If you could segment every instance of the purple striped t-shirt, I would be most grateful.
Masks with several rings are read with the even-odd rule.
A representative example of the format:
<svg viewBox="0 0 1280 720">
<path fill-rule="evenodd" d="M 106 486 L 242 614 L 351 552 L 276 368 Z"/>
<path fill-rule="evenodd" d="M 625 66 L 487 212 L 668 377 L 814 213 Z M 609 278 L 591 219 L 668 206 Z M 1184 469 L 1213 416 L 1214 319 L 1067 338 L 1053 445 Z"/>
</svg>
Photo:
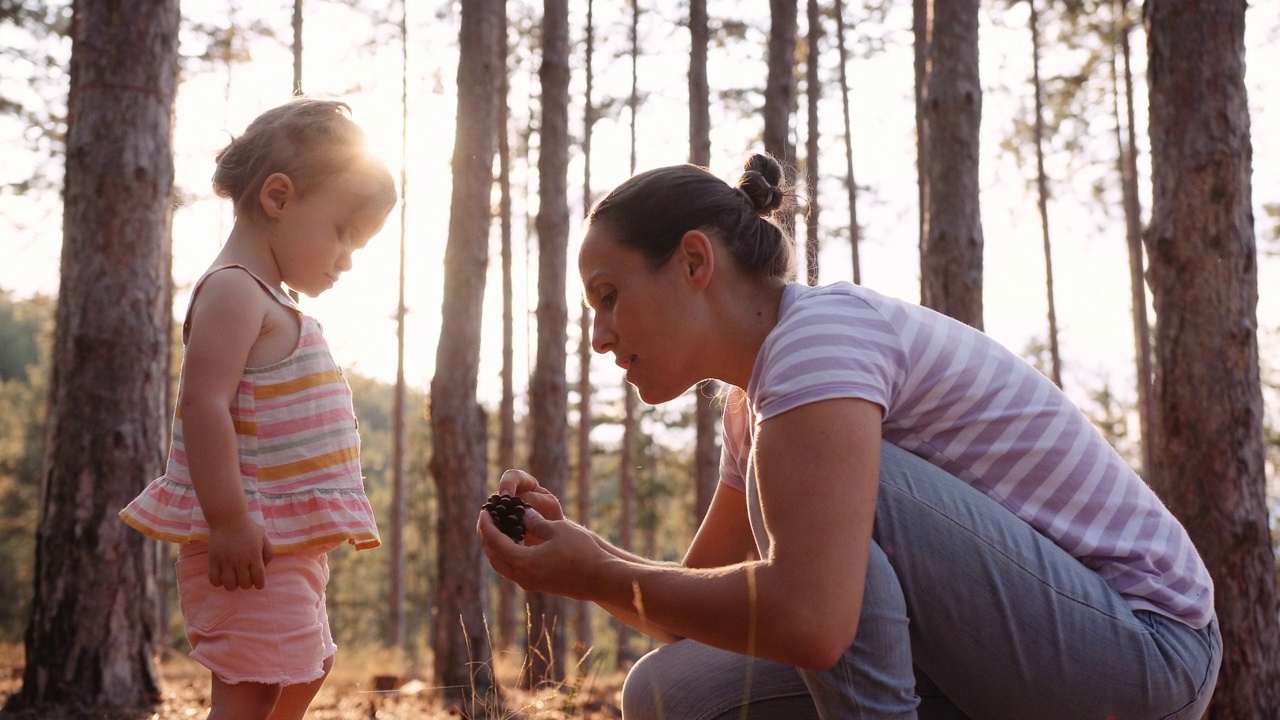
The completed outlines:
<svg viewBox="0 0 1280 720">
<path fill-rule="evenodd" d="M 883 438 L 944 469 L 989 496 L 1099 574 L 1132 608 L 1151 610 L 1201 629 L 1213 614 L 1213 587 L 1208 572 L 1182 525 L 1052 381 L 990 337 L 942 314 L 845 282 L 814 288 L 795 283 L 786 286 L 777 323 L 761 347 L 744 402 L 738 390 L 726 402 L 721 480 L 742 490 L 755 423 L 807 403 L 836 398 L 860 398 L 884 408 Z"/>
</svg>

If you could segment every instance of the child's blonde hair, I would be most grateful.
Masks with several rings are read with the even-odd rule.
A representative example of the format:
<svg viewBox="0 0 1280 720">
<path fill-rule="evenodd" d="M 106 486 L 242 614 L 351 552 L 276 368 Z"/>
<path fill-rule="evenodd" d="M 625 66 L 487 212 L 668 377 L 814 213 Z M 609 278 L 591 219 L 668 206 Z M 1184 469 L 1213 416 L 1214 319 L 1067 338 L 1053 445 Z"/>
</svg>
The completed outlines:
<svg viewBox="0 0 1280 720">
<path fill-rule="evenodd" d="M 287 174 L 300 195 L 336 175 L 352 172 L 365 175 L 378 182 L 379 189 L 370 200 L 375 206 L 384 205 L 389 209 L 397 201 L 394 181 L 387 166 L 368 152 L 365 132 L 349 118 L 351 109 L 345 102 L 298 97 L 258 116 L 239 137 L 235 138 L 216 155 L 217 166 L 211 181 L 216 195 L 233 200 L 236 217 L 261 217 L 262 211 L 258 198 L 265 179 L 274 173 Z"/>
</svg>

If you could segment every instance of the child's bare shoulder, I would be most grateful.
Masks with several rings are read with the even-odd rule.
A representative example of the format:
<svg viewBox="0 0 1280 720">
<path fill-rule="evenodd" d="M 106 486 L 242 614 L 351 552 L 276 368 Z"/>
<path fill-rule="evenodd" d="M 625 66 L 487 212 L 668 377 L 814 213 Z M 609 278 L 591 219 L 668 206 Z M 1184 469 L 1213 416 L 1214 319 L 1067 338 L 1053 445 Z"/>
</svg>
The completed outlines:
<svg viewBox="0 0 1280 720">
<path fill-rule="evenodd" d="M 266 289 L 248 272 L 235 268 L 226 268 L 211 273 L 203 279 L 192 301 L 191 316 L 193 326 L 198 326 L 201 320 L 221 327 L 226 323 L 259 325 L 266 314 L 272 301 Z"/>
</svg>

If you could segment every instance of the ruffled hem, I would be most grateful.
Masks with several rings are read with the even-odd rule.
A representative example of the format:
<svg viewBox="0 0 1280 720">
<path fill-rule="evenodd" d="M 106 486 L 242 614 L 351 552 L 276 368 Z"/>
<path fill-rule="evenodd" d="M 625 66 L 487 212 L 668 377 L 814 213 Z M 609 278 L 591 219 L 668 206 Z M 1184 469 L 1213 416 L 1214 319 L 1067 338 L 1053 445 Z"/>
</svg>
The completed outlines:
<svg viewBox="0 0 1280 720">
<path fill-rule="evenodd" d="M 215 673 L 223 683 L 231 685 L 247 682 L 285 686 L 310 683 L 325 677 L 323 663 L 319 666 L 302 670 L 286 671 L 264 675 L 230 674 L 223 672 Z M 325 661 L 335 656 L 336 652 L 326 656 Z M 200 658 L 195 658 L 198 663 Z M 211 668 L 209 672 L 214 672 Z"/>
<path fill-rule="evenodd" d="M 381 543 L 372 509 L 362 488 L 311 488 L 287 493 L 246 492 L 249 513 L 264 529 L 277 552 L 293 552 L 321 545 L 349 543 L 359 550 L 377 548 Z M 208 542 L 209 526 L 191 486 L 162 477 L 154 481 L 119 514 L 125 523 L 151 537 L 173 543 Z"/>
</svg>

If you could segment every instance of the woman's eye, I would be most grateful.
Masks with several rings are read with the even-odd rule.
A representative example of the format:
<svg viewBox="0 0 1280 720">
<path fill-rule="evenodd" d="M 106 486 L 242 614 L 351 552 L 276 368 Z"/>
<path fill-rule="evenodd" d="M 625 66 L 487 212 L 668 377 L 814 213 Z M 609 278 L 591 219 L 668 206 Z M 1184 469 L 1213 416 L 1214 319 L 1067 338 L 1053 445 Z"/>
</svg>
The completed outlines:
<svg viewBox="0 0 1280 720">
<path fill-rule="evenodd" d="M 616 300 L 616 292 L 610 292 L 601 296 L 600 303 L 602 308 L 612 308 Z"/>
</svg>

